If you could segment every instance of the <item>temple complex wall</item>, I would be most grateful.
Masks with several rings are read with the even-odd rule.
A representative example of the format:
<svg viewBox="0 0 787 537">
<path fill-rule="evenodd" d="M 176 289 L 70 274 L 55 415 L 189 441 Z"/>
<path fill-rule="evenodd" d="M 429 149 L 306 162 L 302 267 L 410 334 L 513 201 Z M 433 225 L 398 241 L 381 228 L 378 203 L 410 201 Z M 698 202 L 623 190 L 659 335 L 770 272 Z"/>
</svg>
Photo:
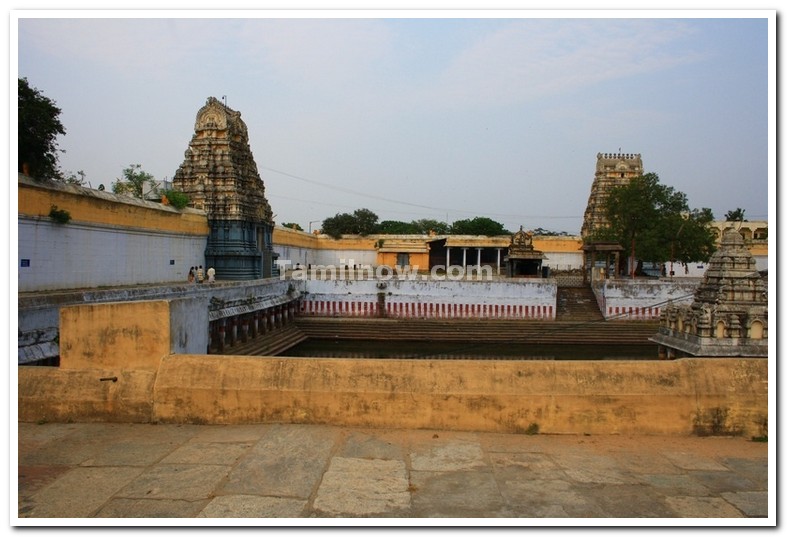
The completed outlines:
<svg viewBox="0 0 787 537">
<path fill-rule="evenodd" d="M 20 176 L 18 186 L 18 224 L 19 292 L 185 281 L 190 266 L 203 263 L 208 230 L 204 212 L 189 209 L 179 210 L 160 204 L 71 185 L 39 182 Z M 48 215 L 53 206 L 70 214 L 71 220 L 64 224 L 58 224 Z"/>
<path fill-rule="evenodd" d="M 669 435 L 714 434 L 761 435 L 768 418 L 768 360 L 739 358 L 660 361 L 549 361 L 345 359 L 253 357 L 195 354 L 172 354 L 171 325 L 185 322 L 179 307 L 172 308 L 172 300 L 76 306 L 64 313 L 63 338 L 70 345 L 61 368 L 19 366 L 17 379 L 18 421 L 83 422 L 95 421 L 224 424 L 289 422 L 368 427 L 415 428 L 522 433 L 535 423 L 544 434 L 642 434 Z M 86 315 L 90 317 L 90 331 L 79 325 Z"/>
<path fill-rule="evenodd" d="M 552 279 L 535 279 L 531 281 L 448 281 L 423 280 L 420 275 L 413 279 L 399 279 L 395 277 L 386 280 L 312 279 L 304 282 L 305 293 L 301 303 L 301 314 L 309 316 L 382 316 L 398 318 L 491 318 L 514 319 L 554 319 L 556 314 L 556 302 L 557 286 Z"/>
<path fill-rule="evenodd" d="M 429 243 L 445 237 L 447 247 L 451 248 L 450 261 L 452 265 L 462 265 L 464 259 L 469 266 L 475 264 L 477 248 L 501 249 L 503 258 L 507 253 L 511 236 L 491 237 L 475 236 L 383 235 L 345 235 L 339 240 L 326 235 L 311 234 L 276 225 L 273 232 L 273 246 L 281 261 L 290 261 L 288 268 L 296 266 L 349 264 L 379 266 L 377 265 L 397 266 L 397 252 L 409 253 L 410 266 L 417 266 L 422 270 L 429 270 Z M 577 236 L 534 236 L 533 241 L 534 248 L 545 253 L 544 266 L 549 266 L 554 270 L 568 270 L 579 269 L 583 264 L 582 240 Z M 466 260 L 463 255 L 463 249 L 467 249 Z M 485 262 L 484 265 L 492 266 L 496 263 Z"/>
</svg>

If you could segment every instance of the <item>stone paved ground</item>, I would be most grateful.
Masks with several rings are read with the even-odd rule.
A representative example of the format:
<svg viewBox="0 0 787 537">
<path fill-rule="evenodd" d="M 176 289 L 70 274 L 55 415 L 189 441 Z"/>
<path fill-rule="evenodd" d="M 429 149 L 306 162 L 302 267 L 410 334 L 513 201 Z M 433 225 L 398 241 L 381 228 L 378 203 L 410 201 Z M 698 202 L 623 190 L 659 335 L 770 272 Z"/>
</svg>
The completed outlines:
<svg viewBox="0 0 787 537">
<path fill-rule="evenodd" d="M 769 513 L 768 480 L 768 444 L 737 438 L 522 435 L 441 431 L 356 429 L 330 426 L 277 424 L 222 426 L 128 424 L 18 424 L 18 517 L 12 525 L 56 524 L 51 518 L 121 518 L 121 525 L 134 525 L 138 518 L 246 518 L 249 525 L 286 524 L 282 519 L 395 518 L 406 524 L 405 518 L 512 519 L 511 525 L 527 524 L 520 519 L 602 519 L 637 518 L 633 525 L 659 525 L 658 519 L 701 518 L 708 523 L 730 525 L 775 525 L 775 501 Z"/>
</svg>

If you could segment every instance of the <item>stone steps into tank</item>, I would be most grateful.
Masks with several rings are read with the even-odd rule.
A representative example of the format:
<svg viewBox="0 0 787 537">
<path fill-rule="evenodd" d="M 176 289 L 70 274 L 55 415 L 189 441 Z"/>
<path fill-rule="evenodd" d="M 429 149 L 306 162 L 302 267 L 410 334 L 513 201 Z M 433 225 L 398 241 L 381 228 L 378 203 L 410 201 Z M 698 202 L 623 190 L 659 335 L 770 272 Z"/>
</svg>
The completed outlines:
<svg viewBox="0 0 787 537">
<path fill-rule="evenodd" d="M 309 317 L 297 317 L 295 323 L 308 338 L 323 339 L 404 340 L 463 341 L 506 341 L 539 344 L 588 344 L 653 345 L 648 339 L 658 332 L 658 321 L 617 321 L 606 322 L 479 320 L 379 319 Z"/>
<path fill-rule="evenodd" d="M 595 295 L 589 286 L 583 286 L 581 287 L 558 287 L 556 299 L 556 320 L 561 321 L 598 321 L 603 320 L 603 315 L 599 308 Z"/>
<path fill-rule="evenodd" d="M 239 342 L 232 346 L 226 344 L 223 352 L 219 352 L 215 347 L 210 350 L 212 354 L 238 355 L 251 356 L 275 356 L 285 351 L 306 340 L 309 337 L 304 333 L 295 325 L 289 325 L 285 327 L 276 329 L 265 334 L 259 335 L 255 338 L 249 338 L 245 343 Z"/>
</svg>

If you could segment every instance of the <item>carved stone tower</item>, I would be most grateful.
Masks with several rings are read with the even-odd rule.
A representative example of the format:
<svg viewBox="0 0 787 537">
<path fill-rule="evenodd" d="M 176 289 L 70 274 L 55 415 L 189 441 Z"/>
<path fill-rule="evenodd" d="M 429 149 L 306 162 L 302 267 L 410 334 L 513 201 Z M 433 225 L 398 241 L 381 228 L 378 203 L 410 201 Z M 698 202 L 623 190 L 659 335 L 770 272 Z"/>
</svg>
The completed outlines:
<svg viewBox="0 0 787 537">
<path fill-rule="evenodd" d="M 607 223 L 604 213 L 604 203 L 613 187 L 625 185 L 633 178 L 644 174 L 641 154 L 615 153 L 597 153 L 596 171 L 584 217 L 581 233 L 582 240 L 587 241 L 597 231 L 606 227 Z"/>
<path fill-rule="evenodd" d="M 659 331 L 651 340 L 659 344 L 660 355 L 665 357 L 698 356 L 718 357 L 733 356 L 768 356 L 768 337 L 767 288 L 756 268 L 756 262 L 746 246 L 740 233 L 732 229 L 724 231 L 720 247 L 711 257 L 702 282 L 696 291 L 692 305 L 670 306 L 662 310 Z"/>
<path fill-rule="evenodd" d="M 247 128 L 240 113 L 229 108 L 211 96 L 197 114 L 194 134 L 185 155 L 185 159 L 174 175 L 173 187 L 189 196 L 191 206 L 206 211 L 210 230 L 205 256 L 206 267 L 215 267 L 218 279 L 245 280 L 271 276 L 273 271 L 272 234 L 273 225 L 271 208 L 264 194 L 264 184 L 259 174 L 249 145 Z"/>
</svg>

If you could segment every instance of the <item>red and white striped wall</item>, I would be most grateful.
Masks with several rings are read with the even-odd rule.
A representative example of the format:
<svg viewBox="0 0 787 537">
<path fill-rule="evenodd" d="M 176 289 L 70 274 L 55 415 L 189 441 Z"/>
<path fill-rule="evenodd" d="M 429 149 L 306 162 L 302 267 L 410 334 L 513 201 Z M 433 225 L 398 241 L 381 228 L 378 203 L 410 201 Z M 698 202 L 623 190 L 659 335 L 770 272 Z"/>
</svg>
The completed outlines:
<svg viewBox="0 0 787 537">
<path fill-rule="evenodd" d="M 494 304 L 473 304 L 405 302 L 386 302 L 385 307 L 385 316 L 392 318 L 440 318 L 444 319 L 457 318 L 520 319 L 554 319 L 555 315 L 554 307 L 550 305 Z M 379 315 L 377 302 L 354 301 L 311 300 L 306 299 L 301 302 L 301 315 L 322 316 L 375 317 Z"/>
<path fill-rule="evenodd" d="M 659 307 L 624 307 L 617 306 L 613 307 L 608 307 L 606 318 L 626 319 L 635 320 L 658 320 L 660 316 L 661 310 Z"/>
</svg>

